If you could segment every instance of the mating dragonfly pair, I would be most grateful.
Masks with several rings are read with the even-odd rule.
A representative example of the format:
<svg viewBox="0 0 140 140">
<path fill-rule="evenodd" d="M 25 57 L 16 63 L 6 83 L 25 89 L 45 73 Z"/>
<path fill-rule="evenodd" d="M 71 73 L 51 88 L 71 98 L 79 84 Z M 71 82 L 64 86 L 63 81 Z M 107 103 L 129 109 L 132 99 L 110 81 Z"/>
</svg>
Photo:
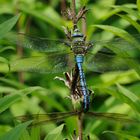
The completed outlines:
<svg viewBox="0 0 140 140">
<path fill-rule="evenodd" d="M 45 53 L 42 55 L 32 56 L 28 58 L 22 58 L 12 62 L 10 66 L 12 71 L 27 71 L 45 73 L 52 73 L 65 72 L 69 70 L 74 67 L 76 67 L 78 71 L 78 77 L 75 81 L 79 80 L 80 89 L 80 93 L 82 93 L 83 99 L 82 104 L 83 102 L 83 111 L 90 115 L 99 116 L 104 116 L 110 118 L 114 116 L 114 114 L 107 114 L 88 112 L 90 102 L 89 95 L 90 94 L 86 84 L 85 75 L 83 70 L 83 66 L 89 70 L 102 73 L 107 71 L 122 70 L 134 69 L 138 72 L 140 71 L 140 67 L 138 57 L 140 50 L 140 35 L 133 36 L 131 41 L 122 39 L 123 38 L 117 38 L 111 41 L 94 41 L 86 42 L 84 37 L 82 33 L 77 29 L 75 29 L 72 35 L 72 40 L 49 40 L 45 38 L 36 38 L 22 34 L 19 34 L 17 38 L 19 38 L 21 42 L 18 43 L 21 47 L 33 49 Z M 81 111 L 76 112 L 60 113 L 60 115 L 65 116 L 74 115 L 78 115 Z M 114 118 L 118 117 L 118 119 L 122 117 L 121 115 L 116 115 Z M 75 84 L 74 91 L 78 87 Z"/>
</svg>

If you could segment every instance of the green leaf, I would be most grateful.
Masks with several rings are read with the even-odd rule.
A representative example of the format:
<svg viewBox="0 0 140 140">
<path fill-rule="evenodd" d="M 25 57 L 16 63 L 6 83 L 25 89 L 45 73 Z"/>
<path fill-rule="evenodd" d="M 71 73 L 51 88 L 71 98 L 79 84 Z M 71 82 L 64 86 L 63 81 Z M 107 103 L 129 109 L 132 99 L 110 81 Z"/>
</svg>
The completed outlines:
<svg viewBox="0 0 140 140">
<path fill-rule="evenodd" d="M 113 34 L 122 38 L 127 41 L 131 44 L 133 44 L 133 46 L 134 46 L 140 50 L 139 44 L 135 38 L 130 34 L 126 31 L 122 29 L 112 26 L 106 25 L 92 25 L 92 27 L 96 27 L 107 31 L 113 33 Z"/>
<path fill-rule="evenodd" d="M 35 17 L 46 22 L 60 30 L 62 30 L 61 26 L 62 26 L 63 21 L 56 11 L 52 8 L 53 7 L 47 6 L 47 7 L 43 5 L 40 6 L 40 10 L 39 10 L 36 8 L 33 9 L 27 8 L 27 5 L 21 5 L 19 8 L 20 10 L 28 14 L 30 14 L 30 15 Z"/>
<path fill-rule="evenodd" d="M 64 125 L 63 123 L 62 125 L 58 126 L 58 127 L 51 131 L 50 132 L 46 137 L 45 140 L 59 140 L 60 138 L 60 136 L 62 132 Z"/>
<path fill-rule="evenodd" d="M 133 19 L 126 15 L 124 15 L 116 14 L 118 15 L 122 18 L 126 20 L 138 30 L 139 33 L 140 31 L 140 24 L 138 23 Z"/>
<path fill-rule="evenodd" d="M 16 91 L 14 88 L 6 86 L 0 86 L 0 93 L 4 93 L 2 92 L 7 93 L 8 93 Z"/>
<path fill-rule="evenodd" d="M 112 6 L 112 7 L 121 11 L 123 11 L 129 14 L 130 15 L 131 15 L 137 18 L 138 19 L 140 19 L 140 15 L 138 11 L 131 9 L 134 8 L 134 7 L 120 6 Z M 135 8 L 136 8 L 137 7 L 135 7 Z"/>
<path fill-rule="evenodd" d="M 82 6 L 86 6 L 89 0 L 80 0 L 81 7 Z"/>
<path fill-rule="evenodd" d="M 9 64 L 9 62 L 6 58 L 2 57 L 0 57 L 0 62 L 2 62 L 8 64 Z"/>
<path fill-rule="evenodd" d="M 137 0 L 137 7 L 140 12 L 140 0 Z"/>
<path fill-rule="evenodd" d="M 138 112 L 140 113 L 140 101 L 139 97 L 138 97 L 133 93 L 129 90 L 122 86 L 118 84 L 117 83 L 118 90 L 119 88 L 120 96 L 124 101 L 125 102 Z"/>
<path fill-rule="evenodd" d="M 116 135 L 124 139 L 131 140 L 140 140 L 139 138 L 131 135 L 124 132 L 119 132 L 109 131 L 105 131 L 102 133 L 111 133 Z"/>
<path fill-rule="evenodd" d="M 0 77 L 0 82 L 2 82 L 9 85 L 13 87 L 15 87 L 19 89 L 22 89 L 26 87 L 26 86 L 20 83 L 18 82 L 20 81 L 17 81 L 13 80 Z"/>
<path fill-rule="evenodd" d="M 103 87 L 101 88 L 105 87 L 108 87 L 113 85 L 117 83 L 124 84 L 129 84 L 133 82 L 139 81 L 140 77 L 134 70 L 129 70 L 131 71 L 121 72 L 115 72 L 105 73 L 100 76 L 99 82 L 96 83 L 92 86 L 95 88 L 101 89 L 99 88 Z M 93 83 L 93 81 L 90 82 Z"/>
<path fill-rule="evenodd" d="M 24 131 L 21 136 L 20 140 L 31 140 L 30 137 L 30 135 L 28 129 L 24 130 Z"/>
<path fill-rule="evenodd" d="M 111 88 L 105 88 L 101 90 L 104 90 L 104 92 L 108 93 L 114 96 L 123 102 L 126 103 L 134 109 L 135 111 L 140 112 L 140 101 L 139 97 L 134 94 L 134 93 L 122 86 L 118 84 L 117 83 L 118 90 L 115 89 L 110 87 Z"/>
<path fill-rule="evenodd" d="M 10 66 L 9 62 L 6 58 L 2 57 L 0 57 L 0 62 L 7 64 L 7 66 L 10 72 Z"/>
<path fill-rule="evenodd" d="M 22 124 L 17 125 L 16 127 L 8 132 L 3 136 L 0 137 L 0 140 L 19 140 L 22 134 L 26 128 L 30 125 L 32 121 L 27 121 L 29 122 L 26 122 Z"/>
<path fill-rule="evenodd" d="M 44 89 L 40 87 L 30 87 L 25 89 L 24 89 L 14 92 L 13 95 L 8 95 L 0 99 L 0 112 L 2 112 L 6 110 L 8 108 L 13 104 L 19 100 L 26 95 L 31 93 L 37 90 Z"/>
<path fill-rule="evenodd" d="M 16 8 L 12 1 L 3 1 L 5 2 L 0 1 L 1 2 L 3 3 L 0 3 L 0 12 L 1 16 L 3 14 L 13 14 L 15 12 L 15 8 Z"/>
<path fill-rule="evenodd" d="M 16 23 L 20 15 L 17 15 L 15 16 L 10 19 L 6 21 L 1 24 L 0 25 L 0 38 L 4 37 L 6 34 L 7 33 L 11 30 Z"/>
<path fill-rule="evenodd" d="M 35 126 L 35 128 L 34 126 L 31 130 L 31 138 L 29 139 L 34 140 L 40 140 L 40 127 Z"/>
<path fill-rule="evenodd" d="M 8 50 L 14 50 L 15 52 L 15 48 L 14 48 L 10 46 L 6 46 L 8 47 L 4 47 L 0 48 L 0 53 L 5 51 Z"/>
</svg>

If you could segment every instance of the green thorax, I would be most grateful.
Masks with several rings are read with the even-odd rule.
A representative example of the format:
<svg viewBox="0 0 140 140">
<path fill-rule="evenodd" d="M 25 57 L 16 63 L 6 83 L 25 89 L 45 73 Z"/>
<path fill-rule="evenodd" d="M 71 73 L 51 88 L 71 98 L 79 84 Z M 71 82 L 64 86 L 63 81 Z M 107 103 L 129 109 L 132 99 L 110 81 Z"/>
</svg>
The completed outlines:
<svg viewBox="0 0 140 140">
<path fill-rule="evenodd" d="M 86 52 L 86 48 L 87 50 L 86 44 L 84 39 L 84 35 L 77 29 L 75 29 L 72 35 L 72 42 L 71 47 L 75 55 L 84 55 Z"/>
</svg>

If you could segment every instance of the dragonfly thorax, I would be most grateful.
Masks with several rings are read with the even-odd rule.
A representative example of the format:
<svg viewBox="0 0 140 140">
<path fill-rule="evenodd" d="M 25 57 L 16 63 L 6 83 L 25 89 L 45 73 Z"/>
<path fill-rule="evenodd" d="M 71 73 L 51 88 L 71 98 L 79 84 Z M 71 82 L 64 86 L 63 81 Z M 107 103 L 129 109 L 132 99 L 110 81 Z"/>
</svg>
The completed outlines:
<svg viewBox="0 0 140 140">
<path fill-rule="evenodd" d="M 87 51 L 86 47 L 84 46 L 86 45 L 75 45 L 75 43 L 72 47 L 72 49 L 75 55 L 82 54 L 80 55 L 85 55 Z"/>
<path fill-rule="evenodd" d="M 71 47 L 75 55 L 76 54 L 85 54 L 87 49 L 85 42 L 84 35 L 77 29 L 75 29 L 73 34 L 72 35 L 72 42 Z"/>
</svg>

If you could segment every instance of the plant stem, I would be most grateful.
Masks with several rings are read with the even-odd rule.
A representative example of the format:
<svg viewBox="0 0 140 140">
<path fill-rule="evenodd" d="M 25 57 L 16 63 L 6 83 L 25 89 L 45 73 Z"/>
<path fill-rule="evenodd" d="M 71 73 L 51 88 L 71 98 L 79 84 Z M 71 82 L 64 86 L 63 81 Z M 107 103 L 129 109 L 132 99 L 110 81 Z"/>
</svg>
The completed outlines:
<svg viewBox="0 0 140 140">
<path fill-rule="evenodd" d="M 75 19 L 76 17 L 76 5 L 75 0 L 72 0 L 72 12 L 74 16 Z"/>
<path fill-rule="evenodd" d="M 78 126 L 79 136 L 79 140 L 83 140 L 83 131 L 82 133 L 83 129 L 83 118 L 81 112 L 78 116 Z"/>
<path fill-rule="evenodd" d="M 84 17 L 82 19 L 82 31 L 85 36 L 86 36 L 87 29 L 86 28 L 86 16 L 84 14 Z"/>
</svg>

